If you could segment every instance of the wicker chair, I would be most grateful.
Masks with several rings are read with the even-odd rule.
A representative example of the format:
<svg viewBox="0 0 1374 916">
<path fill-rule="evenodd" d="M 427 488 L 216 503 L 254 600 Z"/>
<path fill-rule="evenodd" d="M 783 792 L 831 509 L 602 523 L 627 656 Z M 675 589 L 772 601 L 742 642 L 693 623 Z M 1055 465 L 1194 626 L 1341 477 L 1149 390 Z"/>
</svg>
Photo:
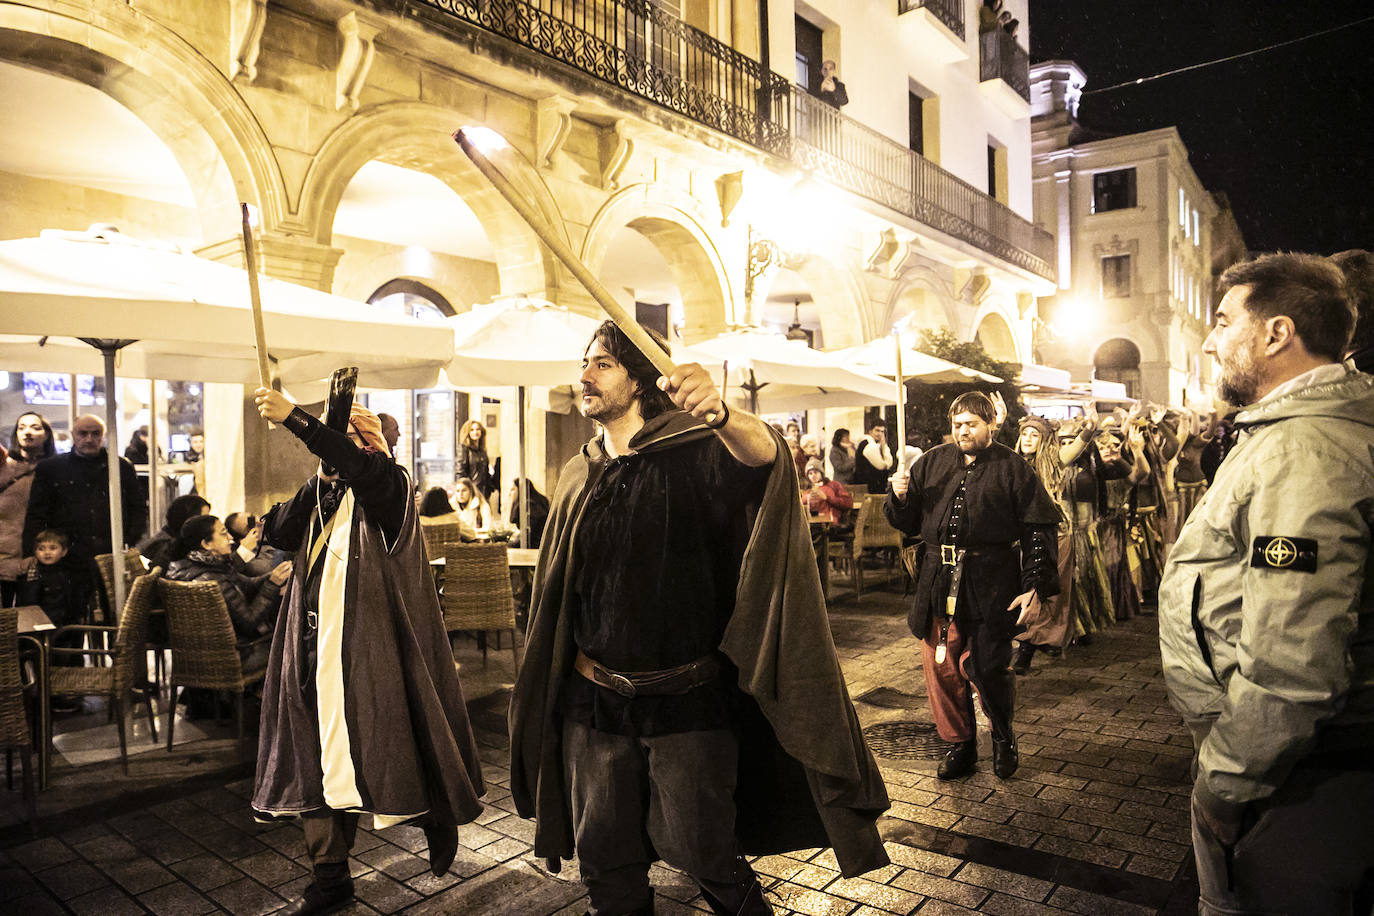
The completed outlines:
<svg viewBox="0 0 1374 916">
<path fill-rule="evenodd" d="M 461 544 L 461 527 L 456 523 L 442 523 L 431 525 L 421 525 L 421 531 L 428 558 L 435 559 L 445 556 L 445 552 L 449 547 Z"/>
<path fill-rule="evenodd" d="M 112 666 L 71 667 L 53 666 L 49 674 L 50 693 L 55 696 L 104 696 L 108 701 L 118 729 L 121 757 L 125 774 L 129 772 L 128 762 L 125 701 L 131 692 L 139 693 L 146 707 L 153 744 L 158 742 L 153 698 L 156 688 L 145 684 L 136 686 L 144 670 L 140 657 L 145 652 L 148 615 L 155 601 L 156 583 L 161 575 L 160 567 L 133 580 L 117 627 L 85 626 L 65 626 L 54 632 L 54 638 L 72 631 L 113 638 L 113 649 L 95 648 L 96 639 L 90 639 L 91 648 L 81 649 L 51 648 L 51 655 L 75 655 L 112 658 Z"/>
<path fill-rule="evenodd" d="M 271 639 L 270 635 L 254 641 L 242 643 L 238 642 L 219 584 L 212 581 L 181 582 L 162 579 L 159 584 L 168 623 L 171 658 L 170 688 L 166 730 L 168 751 L 173 748 L 175 711 L 180 689 L 190 687 L 235 693 L 236 737 L 243 738 L 244 692 L 249 685 L 261 681 L 266 671 L 244 673 L 239 650 Z"/>
<path fill-rule="evenodd" d="M 6 751 L 7 786 L 13 787 L 13 751 L 20 751 L 23 771 L 23 792 L 31 828 L 37 824 L 37 801 L 33 772 L 33 738 L 24 703 L 24 686 L 20 672 L 17 635 L 18 611 L 14 608 L 0 608 L 0 744 Z"/>
<path fill-rule="evenodd" d="M 858 598 L 862 598 L 864 589 L 863 574 L 863 559 L 865 552 L 886 548 L 892 548 L 893 561 L 889 563 L 889 580 L 895 573 L 895 558 L 902 545 L 901 533 L 890 525 L 883 514 L 884 495 L 868 494 L 861 503 L 855 523 L 852 538 L 832 539 L 829 552 L 830 558 L 849 570 Z"/>
<path fill-rule="evenodd" d="M 508 630 L 513 634 L 511 648 L 517 677 L 519 669 L 514 606 L 506 544 L 461 544 L 448 547 L 445 551 L 444 585 L 441 597 L 446 632 Z M 486 650 L 483 643 L 484 660 Z"/>
<path fill-rule="evenodd" d="M 115 614 L 110 613 L 107 602 L 112 600 L 114 593 L 114 554 L 99 554 L 95 559 L 100 572 L 105 597 L 102 602 L 103 620 L 113 626 Z M 145 573 L 145 564 L 138 550 L 134 548 L 128 548 L 124 555 L 125 594 L 127 595 L 135 578 Z"/>
</svg>

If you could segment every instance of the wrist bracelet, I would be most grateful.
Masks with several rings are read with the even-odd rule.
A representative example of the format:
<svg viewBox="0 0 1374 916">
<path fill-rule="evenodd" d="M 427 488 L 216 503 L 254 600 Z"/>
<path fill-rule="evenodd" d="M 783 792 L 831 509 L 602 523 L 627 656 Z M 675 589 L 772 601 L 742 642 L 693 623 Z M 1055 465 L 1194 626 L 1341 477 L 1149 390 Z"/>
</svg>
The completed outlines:
<svg viewBox="0 0 1374 916">
<path fill-rule="evenodd" d="M 703 424 L 709 429 L 713 430 L 718 430 L 722 428 L 728 423 L 730 414 L 729 407 L 722 402 L 722 409 L 716 420 L 712 422 L 707 421 Z"/>
</svg>

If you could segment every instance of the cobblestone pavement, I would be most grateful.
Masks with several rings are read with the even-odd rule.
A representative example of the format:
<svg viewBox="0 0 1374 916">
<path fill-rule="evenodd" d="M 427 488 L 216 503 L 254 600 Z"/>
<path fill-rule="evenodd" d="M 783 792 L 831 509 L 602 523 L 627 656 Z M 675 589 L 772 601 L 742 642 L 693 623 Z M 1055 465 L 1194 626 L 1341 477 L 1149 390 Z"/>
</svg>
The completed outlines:
<svg viewBox="0 0 1374 916">
<path fill-rule="evenodd" d="M 893 864 L 859 878 L 842 879 L 829 850 L 805 850 L 754 861 L 777 913 L 813 916 L 878 916 L 882 914 L 1138 914 L 1195 912 L 1196 893 L 1189 846 L 1187 770 L 1191 751 L 1186 731 L 1167 705 L 1160 673 L 1154 617 L 1121 624 L 1060 659 L 1037 658 L 1031 675 L 1018 679 L 1017 715 L 1022 767 L 1010 781 L 992 777 L 985 727 L 980 771 L 960 781 L 942 783 L 933 775 L 942 747 L 931 740 L 916 641 L 905 631 L 905 599 L 882 591 L 835 604 L 831 626 L 860 719 L 876 748 L 894 805 L 880 824 Z M 168 751 L 147 744 L 123 777 L 117 761 L 56 766 L 51 790 L 42 794 L 37 839 L 19 819 L 18 791 L 5 793 L 0 808 L 0 912 L 257 916 L 278 910 L 306 884 L 308 868 L 299 826 L 254 824 L 247 807 L 252 768 L 252 741 L 236 742 L 209 726 L 206 737 Z M 531 856 L 532 824 L 515 816 L 509 793 L 504 713 L 511 669 L 509 652 L 493 652 L 485 663 L 471 648 L 460 650 L 460 666 L 489 787 L 483 816 L 460 829 L 461 849 L 450 873 L 437 879 L 428 872 L 423 832 L 410 826 L 360 832 L 351 862 L 359 901 L 344 913 L 572 916 L 586 909 L 574 862 L 552 877 Z M 656 865 L 659 914 L 695 914 L 710 911 L 686 877 Z M 88 717 L 105 728 L 103 713 Z"/>
</svg>

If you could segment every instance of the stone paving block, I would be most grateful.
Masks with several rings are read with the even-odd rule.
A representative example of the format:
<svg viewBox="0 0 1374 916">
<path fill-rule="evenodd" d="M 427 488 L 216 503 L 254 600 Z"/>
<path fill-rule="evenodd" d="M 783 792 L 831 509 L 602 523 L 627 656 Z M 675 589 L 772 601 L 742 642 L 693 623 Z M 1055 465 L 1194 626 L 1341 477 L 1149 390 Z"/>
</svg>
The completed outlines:
<svg viewBox="0 0 1374 916">
<path fill-rule="evenodd" d="M 1085 861 L 1111 868 L 1120 868 L 1128 857 L 1127 853 L 1109 848 L 1053 836 L 1046 835 L 1041 837 L 1034 845 L 1035 849 Z"/>
<path fill-rule="evenodd" d="M 1087 807 L 1106 812 L 1115 812 L 1120 804 L 1120 799 L 1108 796 L 1100 795 L 1088 791 L 1066 789 L 1054 786 L 1044 786 L 1036 797 L 1046 801 L 1063 804 L 1066 810 L 1069 806 Z"/>
<path fill-rule="evenodd" d="M 1026 780 L 1061 789 L 1075 791 L 1083 789 L 1088 783 L 1087 779 L 1055 772 L 1032 769 L 1025 769 L 1023 760 L 1023 768 L 1018 770 L 1016 776 L 1008 784 Z M 1043 790 L 1039 795 L 1044 795 Z"/>
<path fill-rule="evenodd" d="M 911 786 L 888 784 L 889 797 L 895 801 L 899 801 L 918 806 L 929 806 L 940 796 L 936 793 Z"/>
<path fill-rule="evenodd" d="M 788 857 L 780 855 L 772 855 L 755 858 L 751 863 L 753 868 L 761 877 L 765 876 L 777 879 L 787 880 L 802 870 L 805 866 L 801 863 Z"/>
<path fill-rule="evenodd" d="M 209 897 L 234 916 L 263 916 L 282 906 L 285 900 L 247 876 L 239 880 L 209 891 Z"/>
<path fill-rule="evenodd" d="M 1182 864 L 1180 860 L 1169 860 L 1141 854 L 1131 855 L 1124 867 L 1127 871 L 1152 877 L 1167 881 L 1172 881 Z"/>
<path fill-rule="evenodd" d="M 1123 785 L 1135 785 L 1139 774 L 1126 771 L 1119 768 L 1111 769 L 1098 766 L 1086 766 L 1079 763 L 1066 763 L 1061 771 L 1067 775 L 1079 776 L 1089 780 L 1099 780 L 1113 782 Z"/>
<path fill-rule="evenodd" d="M 188 884 L 178 881 L 139 895 L 138 902 L 157 916 L 202 916 L 217 909 L 216 904 L 208 899 Z"/>
<path fill-rule="evenodd" d="M 397 825 L 373 832 L 375 837 L 403 848 L 413 853 L 417 853 L 427 849 L 427 840 L 422 828 L 409 825 Z M 481 829 L 465 825 L 459 825 L 459 843 L 475 848 L 477 844 L 473 843 L 469 831 Z M 490 842 L 494 837 L 486 841 Z"/>
<path fill-rule="evenodd" d="M 1150 827 L 1146 835 L 1191 848 L 1191 825 L 1183 826 L 1171 824 L 1157 824 Z"/>
<path fill-rule="evenodd" d="M 1065 886 L 1059 886 L 1051 896 L 1048 903 L 1087 916 L 1154 916 L 1154 911 L 1148 908 Z"/>
<path fill-rule="evenodd" d="M 59 865 L 37 872 L 34 876 L 58 899 L 67 900 L 84 894 L 95 889 L 108 886 L 111 882 L 106 875 L 85 861 L 78 860 Z"/>
<path fill-rule="evenodd" d="M 264 850 L 236 861 L 237 867 L 268 887 L 275 887 L 307 874 L 308 870 L 297 864 L 289 858 L 271 849 Z"/>
<path fill-rule="evenodd" d="M 233 860 L 243 858 L 263 851 L 268 848 L 254 837 L 225 825 L 223 831 L 194 836 L 198 842 L 227 859 Z"/>
<path fill-rule="evenodd" d="M 113 831 L 103 822 L 88 823 L 58 835 L 58 838 L 70 846 L 74 846 L 97 837 L 110 835 Z"/>
<path fill-rule="evenodd" d="M 48 894 L 34 886 L 35 893 L 19 897 L 7 902 L 7 907 L 0 912 L 23 914 L 23 916 L 69 916 L 70 911 Z"/>
<path fill-rule="evenodd" d="M 807 865 L 788 880 L 792 883 L 819 890 L 824 888 L 840 876 L 839 870 L 830 869 L 815 865 Z"/>
<path fill-rule="evenodd" d="M 485 826 L 506 836 L 514 838 L 532 846 L 535 838 L 535 827 L 533 821 L 524 819 L 514 815 L 509 815 L 498 820 L 493 821 Z"/>
<path fill-rule="evenodd" d="M 931 899 L 918 910 L 920 916 L 976 916 L 977 911 L 970 909 L 938 899 Z"/>
<path fill-rule="evenodd" d="M 80 916 L 141 916 L 146 911 L 140 904 L 117 889 L 107 888 L 90 892 L 67 902 L 72 911 Z"/>
<path fill-rule="evenodd" d="M 767 898 L 773 905 L 775 909 L 782 908 L 807 916 L 846 916 L 856 909 L 858 905 L 846 899 L 831 896 L 816 890 L 786 882 L 782 882 L 768 889 Z"/>
<path fill-rule="evenodd" d="M 223 815 L 246 807 L 243 798 L 222 786 L 195 793 L 189 799 L 198 806 L 213 813 Z"/>
<path fill-rule="evenodd" d="M 135 896 L 149 890 L 175 881 L 175 875 L 154 860 L 141 856 L 132 859 L 101 863 L 101 868 L 128 893 Z"/>
<path fill-rule="evenodd" d="M 1093 780 L 1087 787 L 1087 791 L 1095 794 L 1108 796 L 1125 801 L 1131 801 L 1146 805 L 1160 806 L 1165 804 L 1169 796 L 1160 790 L 1147 788 L 1140 786 L 1126 786 L 1115 783 Z"/>
<path fill-rule="evenodd" d="M 957 871 L 954 876 L 958 881 L 992 891 L 1036 901 L 1044 901 L 1055 885 L 1050 882 L 1033 878 L 1010 871 L 969 862 Z"/>
<path fill-rule="evenodd" d="M 306 853 L 303 829 L 294 825 L 283 825 L 258 835 L 257 840 L 286 857 L 294 859 Z M 372 834 L 365 834 L 360 830 L 356 838 L 361 841 L 365 835 L 370 838 Z M 354 854 L 358 852 L 357 848 L 359 844 L 355 843 Z"/>
<path fill-rule="evenodd" d="M 495 867 L 499 864 L 493 859 L 481 853 L 460 846 L 456 853 L 450 872 L 458 875 L 463 878 L 469 878 Z"/>
<path fill-rule="evenodd" d="M 523 856 L 532 850 L 531 845 L 510 837 L 502 837 L 495 842 L 489 844 L 476 851 L 498 862 L 503 862 Z"/>
<path fill-rule="evenodd" d="M 1130 852 L 1154 857 L 1176 863 L 1182 861 L 1186 856 L 1191 854 L 1191 848 L 1146 836 L 1122 833 L 1111 829 L 1102 829 L 1096 838 L 1096 842 Z"/>
<path fill-rule="evenodd" d="M 410 888 L 423 896 L 430 896 L 452 886 L 462 880 L 459 876 L 450 871 L 440 876 L 435 876 L 429 871 L 426 862 L 426 869 L 403 882 Z"/>
<path fill-rule="evenodd" d="M 360 829 L 357 834 L 352 849 L 352 854 L 356 855 L 371 849 L 386 842 L 373 831 Z M 303 829 L 297 824 L 291 824 L 300 837 L 301 849 L 304 850 L 304 836 Z M 423 838 L 423 830 L 420 834 Z"/>
<path fill-rule="evenodd" d="M 1123 801 L 1118 809 L 1118 813 L 1146 820 L 1155 823 L 1166 823 L 1181 827 L 1190 825 L 1191 821 L 1190 811 L 1178 809 L 1170 806 L 1144 805 L 1131 801 Z"/>
<path fill-rule="evenodd" d="M 928 874 L 948 878 L 962 863 L 962 859 L 944 855 L 922 848 L 916 848 L 893 842 L 885 842 L 884 846 L 892 862 L 904 867 L 917 869 Z"/>
<path fill-rule="evenodd" d="M 1016 810 L 1005 806 L 976 802 L 967 799 L 946 797 L 937 801 L 933 808 L 937 810 L 942 810 L 964 815 L 976 817 L 994 823 L 1007 823 Z"/>
<path fill-rule="evenodd" d="M 1070 805 L 1064 812 L 1063 819 L 1116 830 L 1123 833 L 1143 835 L 1150 825 L 1150 821 L 1121 814 L 1117 812 L 1102 811 L 1093 808 L 1079 807 Z"/>
<path fill-rule="evenodd" d="M 175 863 L 170 866 L 172 871 L 179 875 L 191 885 L 202 891 L 209 891 L 246 877 L 241 871 L 222 859 L 208 853 Z"/>
<path fill-rule="evenodd" d="M 1067 910 L 1004 894 L 994 894 L 989 900 L 984 903 L 979 912 L 991 914 L 995 916 L 1057 916 L 1073 912 Z"/>
<path fill-rule="evenodd" d="M 839 878 L 824 888 L 827 894 L 841 897 L 889 913 L 907 914 L 916 908 L 924 899 L 923 895 L 908 890 L 862 878 Z"/>
<path fill-rule="evenodd" d="M 1035 831 L 1008 824 L 992 823 L 979 818 L 965 816 L 952 828 L 954 832 L 968 834 L 1028 848 L 1040 835 Z"/>
<path fill-rule="evenodd" d="M 920 780 L 917 786 L 939 796 L 948 796 L 965 798 L 974 801 L 983 802 L 991 793 L 993 789 L 973 782 L 969 779 L 944 781 L 935 778 L 932 771 L 931 775 Z M 991 761 L 985 761 L 986 771 L 991 772 Z"/>
<path fill-rule="evenodd" d="M 942 828 L 950 828 L 959 820 L 960 814 L 933 807 L 929 808 L 912 805 L 901 802 L 894 802 L 887 813 L 886 817 Z"/>
<path fill-rule="evenodd" d="M 360 860 L 396 880 L 405 881 L 429 869 L 428 859 L 393 845 L 384 843 L 356 857 Z"/>
<path fill-rule="evenodd" d="M 1021 812 L 1014 815 L 1010 823 L 1015 826 L 1039 832 L 1081 841 L 1090 840 L 1100 829 L 1092 825 L 1072 822 L 1030 813 Z"/>
<path fill-rule="evenodd" d="M 35 872 L 78 858 L 77 852 L 57 838 L 45 838 L 32 841 L 8 850 L 12 859 L 30 871 Z M 97 837 L 87 842 L 96 842 L 105 838 Z"/>
<path fill-rule="evenodd" d="M 512 916 L 517 916 L 519 911 L 509 908 L 510 902 L 532 887 L 550 883 L 550 879 L 530 869 L 511 866 L 501 866 L 486 871 L 472 879 L 458 883 L 408 910 L 406 916 L 445 916 L 449 914 L 508 913 Z"/>
<path fill-rule="evenodd" d="M 984 888 L 949 879 L 912 870 L 904 873 L 893 879 L 892 885 L 921 895 L 976 909 L 989 895 L 989 891 Z"/>
<path fill-rule="evenodd" d="M 165 825 L 161 833 L 138 839 L 136 845 L 141 852 L 152 857 L 163 864 L 168 865 L 202 854 L 206 851 L 203 846 L 179 831 L 167 829 Z"/>
<path fill-rule="evenodd" d="M 990 795 L 986 801 L 988 805 L 1010 808 L 1017 811 L 1038 814 L 1050 817 L 1058 817 L 1066 809 L 1066 804 L 1061 802 L 1036 796 L 1030 796 L 999 790 Z"/>
<path fill-rule="evenodd" d="M 129 839 L 136 841 L 145 837 L 162 834 L 166 831 L 166 826 L 162 819 L 147 811 L 139 811 L 112 818 L 105 822 L 110 828 Z"/>
<path fill-rule="evenodd" d="M 355 879 L 355 896 L 379 912 L 384 913 L 392 913 L 423 900 L 421 895 L 405 885 L 377 871 Z"/>
<path fill-rule="evenodd" d="M 1088 748 L 1070 751 L 1051 747 L 1043 748 L 1035 757 L 1042 759 L 1058 760 L 1068 764 L 1091 767 L 1104 767 L 1108 765 L 1112 758 L 1104 748 L 1102 752 L 1095 751 L 1090 744 Z M 1119 749 L 1111 748 L 1113 753 Z"/>
</svg>

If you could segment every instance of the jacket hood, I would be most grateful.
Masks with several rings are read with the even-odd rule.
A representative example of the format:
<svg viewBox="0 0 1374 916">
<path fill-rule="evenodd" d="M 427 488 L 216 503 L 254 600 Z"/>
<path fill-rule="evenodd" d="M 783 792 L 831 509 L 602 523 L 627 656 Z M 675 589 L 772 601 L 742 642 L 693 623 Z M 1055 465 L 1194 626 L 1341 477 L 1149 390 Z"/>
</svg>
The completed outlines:
<svg viewBox="0 0 1374 916">
<path fill-rule="evenodd" d="M 631 438 L 629 445 L 636 453 L 645 453 L 673 447 L 713 435 L 703 421 L 682 410 L 668 410 L 645 422 L 644 426 Z M 590 460 L 603 460 L 605 456 L 600 433 L 584 446 L 584 455 Z"/>
<path fill-rule="evenodd" d="M 1342 376 L 1307 386 L 1282 395 L 1272 400 L 1260 402 L 1242 409 L 1236 416 L 1237 428 L 1254 427 L 1293 417 L 1338 418 L 1374 427 L 1374 376 L 1356 371 L 1347 362 Z"/>
</svg>

